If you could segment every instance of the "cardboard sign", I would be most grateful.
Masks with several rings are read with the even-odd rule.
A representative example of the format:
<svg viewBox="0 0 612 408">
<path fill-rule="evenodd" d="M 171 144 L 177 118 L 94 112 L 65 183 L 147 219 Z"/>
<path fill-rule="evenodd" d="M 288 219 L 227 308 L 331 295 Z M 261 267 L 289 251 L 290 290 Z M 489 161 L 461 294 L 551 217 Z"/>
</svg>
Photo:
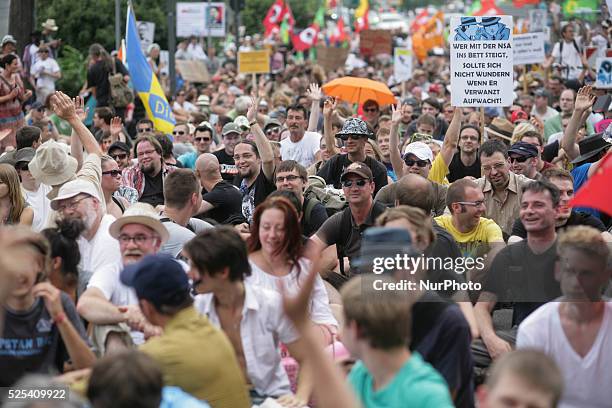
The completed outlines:
<svg viewBox="0 0 612 408">
<path fill-rule="evenodd" d="M 210 81 L 209 73 L 206 66 L 204 62 L 197 60 L 176 60 L 175 62 L 177 70 L 180 72 L 182 78 L 186 81 L 197 83 L 206 83 Z"/>
<path fill-rule="evenodd" d="M 392 36 L 390 31 L 384 30 L 363 30 L 360 34 L 360 53 L 364 56 L 374 56 L 380 54 L 392 55 Z"/>
<path fill-rule="evenodd" d="M 394 48 L 394 77 L 397 82 L 401 82 L 409 80 L 412 76 L 413 62 L 413 55 L 412 48 L 411 47 L 407 48 Z"/>
<path fill-rule="evenodd" d="M 513 101 L 513 73 L 512 16 L 486 16 L 482 17 L 464 16 L 451 17 L 450 32 L 451 74 L 451 105 L 459 107 L 503 106 L 510 106 Z"/>
<path fill-rule="evenodd" d="M 595 85 L 595 87 L 603 89 L 612 89 L 612 58 L 599 58 L 597 61 L 597 75 Z"/>
<path fill-rule="evenodd" d="M 270 58 L 268 50 L 263 50 L 261 51 L 254 51 L 238 52 L 238 67 L 239 73 L 245 74 L 270 73 Z"/>
<path fill-rule="evenodd" d="M 513 50 L 513 65 L 532 64 L 542 63 L 545 59 L 544 38 L 544 33 L 533 33 L 514 35 Z"/>
<path fill-rule="evenodd" d="M 349 49 L 347 48 L 330 47 L 316 46 L 317 64 L 323 67 L 327 71 L 333 71 L 345 65 L 346 60 L 349 53 Z"/>
</svg>

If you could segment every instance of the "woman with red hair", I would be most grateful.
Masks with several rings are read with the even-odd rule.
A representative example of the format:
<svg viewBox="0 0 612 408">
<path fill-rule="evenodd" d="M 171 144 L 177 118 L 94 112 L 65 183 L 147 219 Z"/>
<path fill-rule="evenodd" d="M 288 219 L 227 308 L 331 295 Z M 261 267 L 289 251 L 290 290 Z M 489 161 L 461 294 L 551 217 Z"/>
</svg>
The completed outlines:
<svg viewBox="0 0 612 408">
<path fill-rule="evenodd" d="M 310 263 L 303 255 L 302 233 L 297 212 L 289 200 L 283 197 L 273 197 L 268 199 L 255 208 L 251 230 L 251 235 L 248 241 L 249 257 L 252 273 L 246 280 L 250 283 L 278 291 L 280 282 L 289 295 L 295 295 L 310 270 Z M 327 293 L 321 277 L 317 277 L 311 300 L 310 308 L 311 318 L 314 324 L 320 328 L 324 344 L 330 345 L 337 330 L 337 323 L 332 314 Z"/>
</svg>

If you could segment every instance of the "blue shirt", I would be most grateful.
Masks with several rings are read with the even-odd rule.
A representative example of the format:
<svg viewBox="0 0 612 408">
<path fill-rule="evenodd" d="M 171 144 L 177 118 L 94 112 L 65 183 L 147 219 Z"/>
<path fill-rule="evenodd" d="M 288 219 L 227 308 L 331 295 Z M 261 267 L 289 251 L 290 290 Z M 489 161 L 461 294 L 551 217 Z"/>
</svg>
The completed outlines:
<svg viewBox="0 0 612 408">
<path fill-rule="evenodd" d="M 392 380 L 381 389 L 374 391 L 373 386 L 373 378 L 362 361 L 358 361 L 351 371 L 348 378 L 349 382 L 364 408 L 408 408 L 412 407 L 419 408 L 447 408 L 454 407 L 447 384 L 440 374 L 430 365 L 423 360 L 419 353 L 414 352 Z"/>
<path fill-rule="evenodd" d="M 574 191 L 576 192 L 587 182 L 588 178 L 588 172 L 590 168 L 593 163 L 586 163 L 574 168 L 571 172 L 574 179 Z M 577 207 L 572 209 L 575 211 L 578 211 L 592 215 L 600 219 L 600 213 L 598 210 L 586 207 Z"/>
<path fill-rule="evenodd" d="M 200 400 L 185 392 L 181 388 L 174 386 L 164 386 L 162 390 L 162 400 L 159 408 L 210 408 L 210 405 Z"/>
</svg>

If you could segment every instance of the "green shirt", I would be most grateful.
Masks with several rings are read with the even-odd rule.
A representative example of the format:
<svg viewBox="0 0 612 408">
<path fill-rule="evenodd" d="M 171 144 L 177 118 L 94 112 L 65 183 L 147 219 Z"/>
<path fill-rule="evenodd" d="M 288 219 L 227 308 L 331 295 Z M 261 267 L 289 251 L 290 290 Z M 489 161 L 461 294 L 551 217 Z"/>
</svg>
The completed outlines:
<svg viewBox="0 0 612 408">
<path fill-rule="evenodd" d="M 66 121 L 60 118 L 55 114 L 51 114 L 49 118 L 54 124 L 57 129 L 59 134 L 62 135 L 67 136 L 71 136 L 72 128 L 70 124 Z"/>
<path fill-rule="evenodd" d="M 454 408 L 447 384 L 441 375 L 429 364 L 425 362 L 419 354 L 414 352 L 392 380 L 384 387 L 376 391 L 373 390 L 373 379 L 366 367 L 361 361 L 357 362 L 349 374 L 348 380 L 363 406 L 367 408 L 424 408 L 428 407 L 435 408 Z"/>
<path fill-rule="evenodd" d="M 232 345 L 224 334 L 213 326 L 206 317 L 202 316 L 192 307 L 188 307 L 174 316 L 164 328 L 163 335 L 151 339 L 141 346 L 140 350 L 151 356 L 159 365 L 164 375 L 165 385 L 178 386 L 188 393 L 200 399 L 207 401 L 213 408 L 247 408 L 251 406 L 244 375 L 239 367 Z"/>
</svg>

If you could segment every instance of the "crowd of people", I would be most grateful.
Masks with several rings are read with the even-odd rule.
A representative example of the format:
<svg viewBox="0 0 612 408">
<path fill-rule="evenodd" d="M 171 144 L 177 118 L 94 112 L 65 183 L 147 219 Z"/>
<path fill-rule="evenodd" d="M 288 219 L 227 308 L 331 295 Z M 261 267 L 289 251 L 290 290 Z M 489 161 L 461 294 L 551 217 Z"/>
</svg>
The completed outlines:
<svg viewBox="0 0 612 408">
<path fill-rule="evenodd" d="M 301 61 L 280 44 L 272 44 L 272 59 L 284 67 L 255 81 L 238 73 L 233 48 L 204 51 L 196 38 L 181 43 L 176 58 L 205 60 L 212 74 L 209 84 L 180 83 L 175 95 L 168 95 L 176 121 L 171 135 L 157 131 L 139 99 L 117 98 L 111 90 L 109 74 L 129 84 L 132 72 L 99 44 L 90 45 L 87 81 L 81 94 L 71 97 L 56 89 L 61 41 L 52 39 L 58 26 L 50 18 L 19 58 L 13 36 L 4 36 L 0 58 L 0 298 L 0 387 L 71 387 L 69 406 L 116 407 L 503 407 L 610 407 L 612 331 L 610 232 L 612 215 L 592 208 L 575 208 L 570 204 L 574 194 L 603 169 L 612 144 L 612 117 L 607 106 L 599 113 L 592 108 L 608 91 L 596 88 L 581 46 L 610 39 L 612 24 L 604 19 L 588 30 L 573 20 L 562 26 L 548 59 L 518 79 L 512 106 L 463 108 L 450 105 L 449 57 L 434 51 L 400 87 L 392 82 L 393 65 L 382 57 L 328 71 L 312 60 Z M 387 106 L 372 98 L 354 106 L 321 91 L 327 81 L 350 74 L 390 84 L 398 103 Z M 151 68 L 160 74 L 159 45 L 148 49 Z M 258 49 L 265 41 L 259 37 L 245 39 L 240 49 Z"/>
</svg>

